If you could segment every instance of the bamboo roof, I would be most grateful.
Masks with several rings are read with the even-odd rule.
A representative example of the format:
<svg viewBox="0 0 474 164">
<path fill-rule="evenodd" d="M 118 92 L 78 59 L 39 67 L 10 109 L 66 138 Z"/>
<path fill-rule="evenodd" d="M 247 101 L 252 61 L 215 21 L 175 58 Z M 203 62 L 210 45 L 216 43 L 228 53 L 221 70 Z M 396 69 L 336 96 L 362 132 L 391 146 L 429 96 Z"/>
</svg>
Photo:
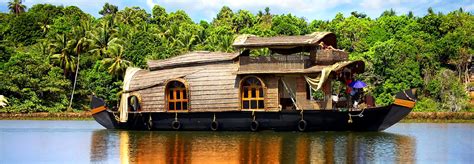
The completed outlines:
<svg viewBox="0 0 474 164">
<path fill-rule="evenodd" d="M 260 37 L 252 35 L 247 34 L 238 36 L 235 40 L 233 44 L 234 48 L 284 48 L 307 47 L 312 47 L 317 46 L 322 41 L 327 45 L 331 45 L 332 47 L 337 48 L 337 44 L 336 35 L 330 32 L 315 32 L 309 35 L 299 36 L 284 36 L 264 37 Z"/>
<path fill-rule="evenodd" d="M 205 51 L 194 51 L 196 52 L 192 52 L 167 59 L 161 60 L 156 60 L 148 61 L 148 65 L 150 70 L 155 70 L 167 68 L 171 68 L 181 66 L 195 64 L 201 64 L 232 60 L 239 56 L 239 54 L 237 53 L 212 52 Z"/>
</svg>

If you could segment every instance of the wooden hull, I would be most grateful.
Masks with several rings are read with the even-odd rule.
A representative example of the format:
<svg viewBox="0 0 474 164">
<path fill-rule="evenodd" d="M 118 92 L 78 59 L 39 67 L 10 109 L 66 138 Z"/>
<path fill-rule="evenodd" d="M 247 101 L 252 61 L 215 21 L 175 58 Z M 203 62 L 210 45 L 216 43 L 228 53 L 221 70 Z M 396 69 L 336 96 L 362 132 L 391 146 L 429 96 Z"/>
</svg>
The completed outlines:
<svg viewBox="0 0 474 164">
<path fill-rule="evenodd" d="M 304 110 L 302 115 L 300 111 L 262 112 L 240 111 L 208 112 L 188 112 L 184 113 L 152 112 L 129 112 L 127 122 L 120 123 L 115 119 L 118 113 L 107 109 L 95 112 L 93 116 L 99 123 L 108 129 L 147 130 L 171 130 L 194 131 L 257 131 L 264 130 L 287 131 L 380 131 L 384 130 L 398 122 L 411 112 L 412 106 L 408 107 L 398 104 L 393 104 L 388 106 L 372 108 L 358 111 L 320 110 Z M 408 101 L 405 95 L 399 93 L 396 97 Z M 99 99 L 91 102 L 100 103 Z M 410 91 L 409 95 L 413 95 Z"/>
</svg>

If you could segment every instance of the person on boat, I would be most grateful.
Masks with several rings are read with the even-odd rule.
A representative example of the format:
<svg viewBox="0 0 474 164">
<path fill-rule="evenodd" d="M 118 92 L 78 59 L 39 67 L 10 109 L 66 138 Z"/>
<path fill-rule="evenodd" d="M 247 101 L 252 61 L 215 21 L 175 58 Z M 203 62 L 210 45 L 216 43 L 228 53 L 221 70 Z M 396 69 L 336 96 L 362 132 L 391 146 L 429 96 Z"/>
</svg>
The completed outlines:
<svg viewBox="0 0 474 164">
<path fill-rule="evenodd" d="M 362 93 L 361 89 L 357 88 L 353 88 L 350 94 L 353 102 L 353 106 L 354 108 L 358 108 L 358 106 L 361 100 L 360 101 Z"/>
<path fill-rule="evenodd" d="M 320 49 L 327 50 L 336 50 L 333 46 L 329 45 L 326 45 L 324 42 L 320 42 L 319 47 L 320 45 Z"/>
<path fill-rule="evenodd" d="M 351 84 L 353 80 L 349 72 L 346 72 L 345 75 L 344 80 L 345 78 L 346 90 L 346 94 L 350 94 L 352 90 L 352 87 L 349 85 Z"/>
</svg>

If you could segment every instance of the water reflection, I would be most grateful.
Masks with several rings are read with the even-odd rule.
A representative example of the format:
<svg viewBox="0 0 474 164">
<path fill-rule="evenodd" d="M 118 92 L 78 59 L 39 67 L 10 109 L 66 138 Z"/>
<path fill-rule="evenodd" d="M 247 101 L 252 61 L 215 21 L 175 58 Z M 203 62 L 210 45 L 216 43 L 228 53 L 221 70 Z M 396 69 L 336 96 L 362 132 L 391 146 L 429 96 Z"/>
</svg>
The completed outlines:
<svg viewBox="0 0 474 164">
<path fill-rule="evenodd" d="M 91 162 L 114 161 L 124 163 L 327 163 L 342 162 L 349 163 L 373 161 L 379 161 L 383 162 L 392 161 L 407 163 L 414 163 L 415 151 L 415 141 L 412 137 L 382 132 L 366 133 L 342 132 L 291 133 L 271 132 L 248 133 L 244 132 L 221 132 L 217 133 L 209 132 L 151 132 L 117 131 L 99 130 L 93 132 L 91 143 Z"/>
</svg>

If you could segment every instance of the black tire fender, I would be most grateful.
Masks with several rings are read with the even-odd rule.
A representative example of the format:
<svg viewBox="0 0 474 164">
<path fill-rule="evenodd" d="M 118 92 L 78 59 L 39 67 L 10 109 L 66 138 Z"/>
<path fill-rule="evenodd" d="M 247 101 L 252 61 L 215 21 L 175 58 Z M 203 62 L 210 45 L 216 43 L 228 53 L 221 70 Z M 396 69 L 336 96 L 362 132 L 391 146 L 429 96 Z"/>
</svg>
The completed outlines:
<svg viewBox="0 0 474 164">
<path fill-rule="evenodd" d="M 217 121 L 212 121 L 210 127 L 212 131 L 217 131 L 219 127 L 219 122 Z"/>
<path fill-rule="evenodd" d="M 254 132 L 258 130 L 259 126 L 259 122 L 255 120 L 254 119 L 251 123 L 250 128 L 250 130 Z"/>
<path fill-rule="evenodd" d="M 179 130 L 181 127 L 181 123 L 177 120 L 176 120 L 172 122 L 171 125 L 174 130 Z"/>
<path fill-rule="evenodd" d="M 298 123 L 298 126 L 297 127 L 300 132 L 302 132 L 306 130 L 307 126 L 307 122 L 306 121 L 302 119 L 302 121 L 301 119 Z"/>
</svg>

